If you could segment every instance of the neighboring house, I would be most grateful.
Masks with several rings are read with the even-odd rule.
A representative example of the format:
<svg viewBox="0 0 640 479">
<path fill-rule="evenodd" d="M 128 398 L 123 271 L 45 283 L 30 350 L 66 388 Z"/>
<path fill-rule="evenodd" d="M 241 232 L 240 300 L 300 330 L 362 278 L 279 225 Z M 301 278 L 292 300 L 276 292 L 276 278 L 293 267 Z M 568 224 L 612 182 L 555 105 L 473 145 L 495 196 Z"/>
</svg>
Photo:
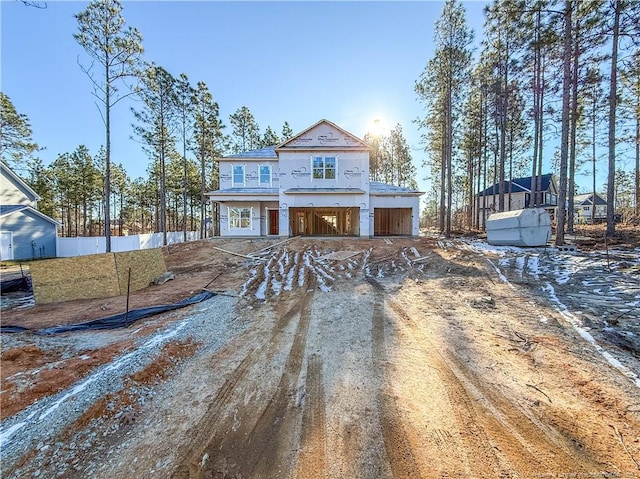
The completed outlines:
<svg viewBox="0 0 640 479">
<path fill-rule="evenodd" d="M 327 120 L 321 120 L 301 133 L 277 146 L 226 156 L 219 159 L 220 189 L 206 194 L 211 201 L 220 204 L 220 236 L 350 236 L 419 235 L 419 198 L 423 193 L 410 189 L 369 181 L 369 146 L 362 140 Z"/>
<path fill-rule="evenodd" d="M 0 260 L 29 260 L 37 258 L 56 257 L 56 243 L 58 222 L 47 216 L 37 210 L 37 202 L 40 198 L 36 192 L 32 189 L 5 164 L 0 161 Z"/>
<path fill-rule="evenodd" d="M 532 177 L 526 177 L 504 181 L 504 211 L 510 211 L 528 208 L 533 206 L 532 195 Z M 552 174 L 545 174 L 540 177 L 540 185 L 537 186 L 537 206 L 545 208 L 554 219 L 557 206 L 557 199 L 558 191 Z M 476 203 L 480 216 L 480 227 L 484 226 L 484 220 L 491 214 L 498 212 L 499 200 L 499 185 L 496 184 L 476 195 Z"/>
<path fill-rule="evenodd" d="M 574 214 L 576 223 L 591 223 L 592 219 L 592 212 L 595 213 L 594 218 L 595 222 L 601 222 L 606 221 L 607 211 L 607 204 L 606 200 L 596 193 L 595 198 L 595 207 L 593 199 L 594 195 L 592 193 L 588 194 L 574 195 Z"/>
</svg>

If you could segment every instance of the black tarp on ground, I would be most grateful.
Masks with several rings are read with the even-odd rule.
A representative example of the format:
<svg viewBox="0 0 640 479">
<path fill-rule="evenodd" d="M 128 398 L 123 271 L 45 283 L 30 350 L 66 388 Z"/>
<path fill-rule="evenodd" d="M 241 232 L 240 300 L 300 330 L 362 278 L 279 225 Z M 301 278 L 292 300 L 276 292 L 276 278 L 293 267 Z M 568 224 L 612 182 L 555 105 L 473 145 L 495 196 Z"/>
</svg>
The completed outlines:
<svg viewBox="0 0 640 479">
<path fill-rule="evenodd" d="M 0 293 L 3 294 L 14 292 L 23 291 L 31 291 L 31 283 L 28 277 L 24 276 L 19 278 L 14 279 L 4 280 L 0 282 Z"/>
<path fill-rule="evenodd" d="M 170 311 L 201 302 L 211 298 L 216 294 L 206 291 L 172 304 L 155 306 L 133 310 L 126 313 L 122 313 L 98 319 L 75 324 L 58 326 L 39 330 L 32 330 L 20 326 L 8 325 L 4 325 L 0 326 L 0 333 L 32 332 L 36 334 L 47 335 L 76 331 L 114 329 L 128 326 L 141 319 L 161 313 Z"/>
</svg>

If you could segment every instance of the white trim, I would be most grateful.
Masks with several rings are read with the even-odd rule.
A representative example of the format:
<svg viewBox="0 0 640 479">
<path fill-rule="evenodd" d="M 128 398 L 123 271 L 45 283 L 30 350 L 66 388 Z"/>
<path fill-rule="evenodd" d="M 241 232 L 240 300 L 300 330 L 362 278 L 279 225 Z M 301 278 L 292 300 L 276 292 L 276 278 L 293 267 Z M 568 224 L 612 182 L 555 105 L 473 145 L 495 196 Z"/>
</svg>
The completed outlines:
<svg viewBox="0 0 640 479">
<path fill-rule="evenodd" d="M 13 171 L 9 166 L 2 161 L 0 161 L 0 170 L 4 171 L 6 174 L 12 178 L 23 188 L 22 191 L 26 196 L 31 196 L 35 197 L 30 201 L 36 202 L 42 199 L 28 184 L 17 175 Z"/>
<path fill-rule="evenodd" d="M 14 232 L 10 231 L 0 231 L 0 245 L 1 247 L 1 241 L 2 235 L 7 235 L 8 233 L 9 238 L 8 251 L 4 251 L 0 248 L 0 260 L 6 260 L 10 261 L 14 260 L 13 244 L 14 242 L 13 240 Z"/>
<path fill-rule="evenodd" d="M 266 207 L 265 205 L 265 236 L 279 236 L 280 232 L 279 233 L 279 207 Z M 269 232 L 271 228 L 270 220 L 270 216 L 269 212 L 272 211 L 277 211 L 278 213 L 278 231 L 274 234 L 270 234 Z"/>
<path fill-rule="evenodd" d="M 311 181 L 332 180 L 338 181 L 338 155 L 321 155 L 315 154 L 317 155 L 310 155 L 311 161 Z M 322 168 L 323 178 L 314 178 L 314 159 L 321 159 L 323 164 Z M 326 178 L 327 167 L 326 162 L 327 158 L 332 158 L 334 161 L 334 178 Z"/>
<path fill-rule="evenodd" d="M 258 186 L 261 187 L 265 186 L 272 187 L 272 173 L 273 173 L 271 164 L 267 163 L 268 164 L 258 164 Z M 269 172 L 268 177 L 269 179 L 268 184 L 264 183 L 262 183 L 261 178 L 262 174 L 261 173 L 261 167 L 265 167 L 269 168 Z"/>
<path fill-rule="evenodd" d="M 246 164 L 236 164 L 232 163 L 231 166 L 231 183 L 232 187 L 234 187 L 239 186 L 244 187 L 246 182 Z M 234 170 L 236 166 L 242 168 L 242 183 L 236 183 L 235 180 L 235 172 Z"/>
<path fill-rule="evenodd" d="M 231 232 L 231 230 L 253 230 L 253 207 L 228 207 L 228 228 Z M 238 210 L 240 217 L 239 215 L 240 224 L 242 224 L 242 217 L 241 210 L 249 210 L 249 227 L 241 227 L 243 226 L 236 227 L 232 226 L 231 217 L 231 210 Z"/>
</svg>

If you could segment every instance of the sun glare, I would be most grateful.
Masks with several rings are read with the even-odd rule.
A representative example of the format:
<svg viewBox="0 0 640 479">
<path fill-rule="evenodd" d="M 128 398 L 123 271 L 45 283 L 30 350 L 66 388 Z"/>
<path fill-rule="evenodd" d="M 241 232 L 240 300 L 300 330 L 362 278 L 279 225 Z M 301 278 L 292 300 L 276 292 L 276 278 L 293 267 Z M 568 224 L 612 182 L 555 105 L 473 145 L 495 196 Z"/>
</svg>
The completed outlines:
<svg viewBox="0 0 640 479">
<path fill-rule="evenodd" d="M 372 135 L 376 136 L 380 136 L 384 133 L 386 126 L 384 122 L 381 118 L 377 117 L 371 121 L 369 127 L 369 131 Z"/>
</svg>

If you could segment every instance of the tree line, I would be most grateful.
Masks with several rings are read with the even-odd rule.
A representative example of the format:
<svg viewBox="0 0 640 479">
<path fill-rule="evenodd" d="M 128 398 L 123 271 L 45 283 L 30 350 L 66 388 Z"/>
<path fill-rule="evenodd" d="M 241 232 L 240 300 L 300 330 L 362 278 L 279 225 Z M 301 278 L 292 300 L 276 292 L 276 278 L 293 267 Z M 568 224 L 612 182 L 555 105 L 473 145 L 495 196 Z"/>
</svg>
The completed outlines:
<svg viewBox="0 0 640 479">
<path fill-rule="evenodd" d="M 615 234 L 615 211 L 623 211 L 627 217 L 640 215 L 639 155 L 640 133 L 640 3 L 632 0 L 495 0 L 485 8 L 484 32 L 479 51 L 473 49 L 474 33 L 467 25 L 463 5 L 457 0 L 447 0 L 435 28 L 435 52 L 415 84 L 415 90 L 425 109 L 425 115 L 419 119 L 433 190 L 424 213 L 449 237 L 453 228 L 480 228 L 484 223 L 481 217 L 486 206 L 476 201 L 477 194 L 494 185 L 498 186 L 498 199 L 494 211 L 509 211 L 511 202 L 510 179 L 532 176 L 531 206 L 544 204 L 540 181 L 546 162 L 551 161 L 558 182 L 557 243 L 562 245 L 565 233 L 573 233 L 574 205 L 577 175 L 589 175 L 592 180 L 589 193 L 597 194 L 596 171 L 606 162 L 607 234 Z M 634 172 L 624 163 L 633 157 Z"/>
<path fill-rule="evenodd" d="M 275 145 L 293 136 L 293 131 L 286 120 L 279 134 L 269 125 L 263 133 L 248 107 L 242 106 L 229 117 L 230 134 L 220 116 L 219 106 L 205 82 L 192 83 L 184 72 L 175 76 L 161 66 L 145 59 L 142 36 L 138 29 L 127 27 L 119 0 L 94 0 L 77 16 L 78 30 L 72 36 L 85 50 L 89 60 L 79 65 L 87 75 L 105 126 L 105 143 L 98 152 L 91 153 L 85 145 L 79 145 L 74 151 L 60 154 L 47 167 L 36 154 L 41 148 L 33 141 L 28 116 L 17 112 L 9 97 L 1 91 L 0 158 L 26 173 L 26 180 L 42 198 L 38 209 L 62 223 L 61 234 L 67 236 L 106 235 L 109 252 L 111 234 L 123 234 L 125 227 L 128 233 L 163 232 L 170 230 L 184 231 L 199 229 L 203 238 L 207 233 L 207 218 L 215 228 L 217 212 L 207 201 L 203 193 L 218 188 L 218 167 L 215 159 L 229 152 L 239 152 Z M 122 100 L 132 96 L 140 100 L 132 110 L 135 122 L 132 126 L 133 135 L 141 144 L 150 161 L 146 178 L 130 178 L 122 164 L 113 164 L 111 156 L 111 112 Z"/>
<path fill-rule="evenodd" d="M 187 230 L 199 230 L 202 237 L 217 233 L 219 211 L 207 201 L 204 192 L 219 189 L 217 158 L 229 153 L 237 153 L 279 144 L 294 135 L 289 123 L 285 121 L 279 133 L 269 125 L 263 132 L 249 108 L 244 105 L 229 116 L 227 126 L 220 117 L 219 106 L 205 82 L 193 83 L 184 72 L 175 76 L 160 65 L 144 59 L 143 37 L 137 29 L 127 26 L 118 0 L 94 0 L 76 16 L 78 30 L 72 35 L 87 54 L 86 62 L 78 62 L 89 81 L 105 127 L 105 144 L 93 154 L 85 145 L 79 145 L 74 151 L 59 154 L 47 167 L 36 153 L 41 149 L 33 140 L 28 118 L 17 112 L 8 96 L 0 92 L 2 110 L 0 158 L 26 172 L 26 180 L 42 198 L 38 206 L 42 212 L 60 221 L 62 236 L 105 235 L 109 252 L 111 235 L 162 232 L 166 241 L 166 231 L 183 231 L 186 240 Z M 416 188 L 415 173 L 409 148 L 399 124 L 388 133 L 368 134 L 367 140 L 372 143 L 371 180 Z M 134 96 L 138 101 L 131 110 L 135 121 L 132 127 L 133 137 L 138 140 L 150 161 L 146 178 L 130 178 L 122 164 L 113 162 L 111 156 L 111 112 L 123 99 Z"/>
</svg>

